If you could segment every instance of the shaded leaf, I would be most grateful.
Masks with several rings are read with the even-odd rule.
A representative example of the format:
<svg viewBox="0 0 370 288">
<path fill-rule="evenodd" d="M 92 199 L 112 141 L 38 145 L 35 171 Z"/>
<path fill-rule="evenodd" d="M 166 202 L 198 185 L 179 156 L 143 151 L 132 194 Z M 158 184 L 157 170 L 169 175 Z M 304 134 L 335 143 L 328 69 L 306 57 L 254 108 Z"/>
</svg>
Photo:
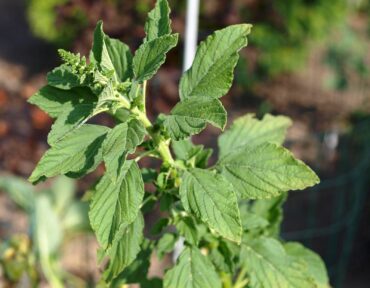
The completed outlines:
<svg viewBox="0 0 370 288">
<path fill-rule="evenodd" d="M 144 41 L 150 41 L 163 36 L 171 34 L 171 21 L 169 17 L 170 12 L 170 8 L 168 4 L 167 0 L 157 0 L 154 9 L 148 13 L 148 18 L 145 24 L 145 31 L 147 36 Z"/>
</svg>

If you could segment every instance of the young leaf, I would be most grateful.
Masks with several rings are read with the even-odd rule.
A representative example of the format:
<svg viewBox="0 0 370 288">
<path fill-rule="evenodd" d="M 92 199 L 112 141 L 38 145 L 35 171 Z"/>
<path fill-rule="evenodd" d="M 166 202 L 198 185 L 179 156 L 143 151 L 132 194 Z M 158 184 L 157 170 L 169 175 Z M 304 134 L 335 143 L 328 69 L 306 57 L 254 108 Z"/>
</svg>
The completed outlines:
<svg viewBox="0 0 370 288">
<path fill-rule="evenodd" d="M 105 137 L 109 130 L 109 128 L 96 125 L 90 125 L 86 124 L 73 132 L 57 143 L 46 152 L 39 162 L 29 179 L 33 184 L 45 178 L 52 177 L 61 174 L 68 174 L 70 176 L 79 176 L 94 170 L 102 160 L 102 151 L 101 147 Z"/>
<path fill-rule="evenodd" d="M 133 77 L 132 65 L 132 61 L 133 57 L 129 47 L 122 42 L 116 39 L 112 39 L 105 35 L 104 40 L 109 57 L 111 60 L 116 74 L 118 78 L 122 83 L 129 79 Z"/>
<path fill-rule="evenodd" d="M 176 141 L 172 141 L 172 148 L 177 158 L 178 159 L 186 161 L 194 161 L 195 167 L 202 168 L 206 168 L 208 163 L 208 159 L 209 159 L 212 153 L 212 149 L 204 149 L 204 145 L 194 145 L 189 138 L 184 140 Z"/>
<path fill-rule="evenodd" d="M 221 288 L 221 283 L 220 279 L 215 270 L 214 267 L 207 257 L 201 254 L 199 250 L 195 247 L 186 247 L 182 252 L 179 257 L 175 266 L 171 269 L 167 271 L 164 277 L 164 288 Z"/>
<path fill-rule="evenodd" d="M 120 167 L 119 178 L 113 183 L 109 174 L 105 174 L 101 179 L 96 188 L 95 194 L 93 196 L 90 208 L 89 216 L 91 225 L 97 236 L 99 243 L 103 248 L 107 248 L 119 234 L 122 229 L 133 222 L 138 215 L 144 194 L 144 185 L 140 170 L 135 161 L 131 160 L 126 162 Z"/>
<path fill-rule="evenodd" d="M 178 34 L 171 35 L 166 35 L 147 42 L 143 43 L 136 52 L 133 61 L 133 68 L 135 77 L 137 82 L 142 82 L 151 78 L 165 61 L 166 57 L 166 53 L 171 49 L 177 45 L 178 38 Z"/>
<path fill-rule="evenodd" d="M 139 213 L 136 218 L 131 224 L 121 227 L 117 233 L 116 238 L 113 243 L 107 254 L 110 258 L 109 266 L 108 267 L 104 274 L 106 280 L 109 282 L 113 280 L 116 277 L 127 267 L 134 261 L 140 251 L 140 246 L 143 240 L 143 235 L 144 221 L 143 217 L 141 213 Z"/>
<path fill-rule="evenodd" d="M 164 125 L 172 139 L 179 140 L 189 137 L 191 135 L 196 134 L 203 130 L 208 122 L 221 129 L 225 129 L 227 114 L 221 103 L 218 99 L 197 99 L 193 98 L 180 102 L 172 109 L 171 114 L 164 117 Z"/>
<path fill-rule="evenodd" d="M 76 88 L 69 90 L 64 90 L 60 89 L 47 85 L 42 88 L 30 98 L 29 98 L 28 102 L 34 105 L 36 105 L 42 110 L 47 113 L 50 117 L 55 118 L 67 109 L 72 109 L 69 107 L 79 104 L 85 104 L 94 102 L 96 99 L 95 95 L 91 91 L 91 90 L 85 87 L 81 88 Z"/>
<path fill-rule="evenodd" d="M 171 29 L 171 22 L 169 16 L 170 12 L 170 8 L 168 4 L 167 0 L 157 0 L 155 7 L 152 11 L 148 13 L 148 18 L 146 22 L 145 27 L 146 37 L 144 41 L 150 41 L 163 36 L 171 34 L 172 30 Z"/>
<path fill-rule="evenodd" d="M 296 159 L 288 150 L 275 144 L 267 143 L 256 147 L 243 147 L 234 152 L 229 154 L 218 163 L 218 169 L 225 178 L 232 183 L 236 191 L 241 198 L 254 199 L 264 199 L 278 196 L 283 192 L 291 190 L 300 190 L 318 183 L 319 179 L 313 171 L 301 161 Z"/>
<path fill-rule="evenodd" d="M 254 240 L 247 241 L 243 241 L 241 256 L 242 264 L 247 270 L 250 279 L 249 286 L 259 288 L 273 288 L 277 287 L 294 288 L 310 288 L 315 287 L 307 272 L 307 267 L 300 261 L 288 255 L 281 244 L 276 240 L 272 238 L 266 238 L 262 237 Z"/>
<path fill-rule="evenodd" d="M 298 261 L 302 261 L 306 265 L 308 269 L 307 273 L 315 283 L 315 287 L 322 288 L 326 288 L 330 287 L 329 280 L 325 265 L 319 255 L 308 249 L 303 246 L 302 244 L 294 242 L 289 242 L 284 245 L 285 250 L 288 254 L 293 257 Z"/>
<path fill-rule="evenodd" d="M 203 98 L 218 98 L 224 96 L 231 87 L 233 79 L 233 71 L 238 59 L 238 51 L 247 45 L 247 36 L 250 32 L 252 25 L 244 24 L 230 26 L 217 31 L 200 44 L 198 49 L 192 67 L 182 76 L 180 83 L 180 97 L 182 101 L 191 97 Z"/>
<path fill-rule="evenodd" d="M 105 40 L 106 36 L 103 31 L 103 25 L 102 21 L 99 21 L 95 29 L 94 34 L 93 44 L 92 51 L 94 59 L 95 60 L 102 71 L 113 71 L 116 69 L 115 68 L 110 57 Z"/>
<path fill-rule="evenodd" d="M 196 224 L 197 224 L 192 217 L 184 216 L 186 217 L 181 217 L 174 223 L 176 228 L 179 232 L 180 235 L 183 236 L 188 243 L 194 246 L 198 245 L 199 239 L 198 231 L 197 228 Z"/>
<path fill-rule="evenodd" d="M 174 250 L 174 247 L 177 240 L 178 239 L 175 234 L 171 233 L 165 233 L 160 239 L 158 242 L 157 247 L 157 252 L 156 250 L 159 259 L 163 259 L 164 255 L 167 253 L 169 253 Z"/>
<path fill-rule="evenodd" d="M 218 140 L 219 148 L 219 159 L 231 152 L 243 146 L 248 145 L 248 147 L 255 146 L 269 142 L 278 144 L 282 144 L 285 137 L 286 131 L 291 124 L 292 123 L 290 119 L 284 116 L 274 116 L 267 114 L 260 120 L 254 118 L 254 114 L 248 114 L 235 120 L 231 127 L 220 136 Z"/>
<path fill-rule="evenodd" d="M 144 138 L 146 131 L 142 123 L 135 119 L 130 119 L 128 121 L 118 125 L 113 128 L 108 134 L 103 144 L 103 156 L 107 171 L 106 171 L 115 183 L 115 179 L 119 178 L 120 169 L 122 165 L 126 158 L 126 154 L 132 153 L 139 144 L 141 144 Z"/>
<path fill-rule="evenodd" d="M 287 199 L 288 193 L 284 193 L 278 197 L 276 197 L 269 199 L 262 199 L 253 201 L 253 203 L 250 208 L 250 212 L 266 220 L 267 220 L 268 224 L 263 230 L 264 235 L 278 238 L 280 235 L 280 229 L 283 218 L 283 205 Z"/>
<path fill-rule="evenodd" d="M 235 193 L 231 184 L 226 181 L 224 177 L 208 170 L 196 168 L 188 170 L 184 173 L 180 187 L 180 192 L 181 201 L 186 211 L 193 213 L 209 226 L 210 229 L 215 231 L 225 238 L 235 242 L 240 242 L 242 230 L 239 210 Z"/>
</svg>

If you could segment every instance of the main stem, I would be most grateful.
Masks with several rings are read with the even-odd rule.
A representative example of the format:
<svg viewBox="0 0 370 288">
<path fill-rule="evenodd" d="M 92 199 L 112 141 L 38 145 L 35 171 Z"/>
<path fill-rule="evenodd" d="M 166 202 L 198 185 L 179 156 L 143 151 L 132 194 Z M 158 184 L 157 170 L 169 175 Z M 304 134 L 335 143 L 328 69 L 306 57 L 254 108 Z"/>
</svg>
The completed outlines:
<svg viewBox="0 0 370 288">
<path fill-rule="evenodd" d="M 145 106 L 146 108 L 146 80 L 143 85 L 143 95 L 142 99 L 143 103 L 142 103 L 144 108 L 143 111 L 142 111 L 136 107 L 132 109 L 132 112 L 137 115 L 138 119 L 141 121 L 148 132 L 150 136 L 153 140 L 155 145 L 157 146 L 157 150 L 161 157 L 164 162 L 170 164 L 172 167 L 175 163 L 175 162 L 170 151 L 170 150 L 169 146 L 170 142 L 169 140 L 164 140 L 161 136 L 159 132 L 154 131 L 153 126 L 151 122 L 148 118 L 145 111 L 146 111 Z"/>
</svg>

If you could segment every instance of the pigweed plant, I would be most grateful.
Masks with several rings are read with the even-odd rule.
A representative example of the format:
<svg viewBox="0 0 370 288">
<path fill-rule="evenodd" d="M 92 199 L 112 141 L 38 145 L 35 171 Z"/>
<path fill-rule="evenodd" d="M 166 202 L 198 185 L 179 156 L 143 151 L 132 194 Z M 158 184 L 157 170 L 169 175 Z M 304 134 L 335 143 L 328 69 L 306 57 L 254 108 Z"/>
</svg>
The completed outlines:
<svg viewBox="0 0 370 288">
<path fill-rule="evenodd" d="M 286 131 L 291 123 L 287 117 L 266 115 L 261 121 L 248 114 L 238 119 L 218 138 L 219 150 L 218 162 L 210 168 L 207 164 L 213 150 L 191 143 L 189 137 L 202 131 L 208 123 L 223 130 L 226 126 L 227 114 L 219 98 L 225 95 L 232 85 L 234 68 L 238 60 L 238 52 L 247 45 L 247 38 L 252 26 L 244 23 L 216 31 L 200 44 L 191 68 L 182 75 L 179 86 L 180 100 L 168 115 L 162 114 L 152 123 L 147 117 L 145 104 L 147 83 L 165 61 L 166 55 L 178 42 L 178 35 L 171 32 L 170 11 L 167 0 L 158 0 L 154 8 L 149 14 L 145 26 L 146 38 L 133 56 L 127 45 L 104 34 L 102 23 L 98 23 L 94 33 L 93 45 L 89 59 L 62 50 L 58 51 L 64 63 L 47 75 L 48 85 L 31 97 L 30 101 L 56 119 L 48 136 L 49 148 L 29 178 L 32 184 L 63 173 L 70 177 L 80 177 L 95 170 L 102 161 L 105 165 L 105 173 L 93 188 L 90 200 L 89 219 L 101 248 L 98 253 L 103 269 L 101 284 L 113 287 L 124 284 L 138 283 L 143 287 L 197 287 L 201 288 L 234 287 L 329 287 L 324 264 L 317 255 L 297 243 L 287 243 L 279 239 L 279 229 L 282 218 L 282 206 L 288 190 L 300 190 L 318 183 L 319 179 L 312 170 L 282 146 Z M 166 271 L 163 279 L 146 277 L 152 250 L 160 257 L 173 251 L 176 241 L 180 238 L 184 239 L 184 248 L 173 267 Z M 144 214 L 152 211 L 158 202 L 163 216 L 144 237 Z M 105 112 L 116 120 L 113 128 L 87 123 L 92 117 Z M 162 163 L 158 171 L 150 168 L 140 168 L 138 164 L 145 157 L 159 158 Z M 146 187 L 155 187 L 154 191 L 146 192 Z"/>
</svg>

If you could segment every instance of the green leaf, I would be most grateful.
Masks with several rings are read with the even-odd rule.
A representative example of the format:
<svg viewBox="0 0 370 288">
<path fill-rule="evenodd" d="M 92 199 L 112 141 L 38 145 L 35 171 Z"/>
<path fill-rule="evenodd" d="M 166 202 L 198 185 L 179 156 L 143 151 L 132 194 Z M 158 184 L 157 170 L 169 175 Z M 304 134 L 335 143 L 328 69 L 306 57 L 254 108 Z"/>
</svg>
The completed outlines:
<svg viewBox="0 0 370 288">
<path fill-rule="evenodd" d="M 319 183 L 319 179 L 313 171 L 301 161 L 296 159 L 288 150 L 275 144 L 267 143 L 256 147 L 243 147 L 221 159 L 218 165 L 218 170 L 232 183 L 238 194 L 241 198 L 256 199 L 262 199 L 275 197 L 289 190 L 301 190 Z"/>
<path fill-rule="evenodd" d="M 208 161 L 212 153 L 212 149 L 204 149 L 204 145 L 194 145 L 189 138 L 184 140 L 176 141 L 172 141 L 172 148 L 177 158 L 178 159 L 186 161 L 194 162 L 195 167 L 204 168 L 206 168 L 208 164 Z"/>
<path fill-rule="evenodd" d="M 182 251 L 176 264 L 173 268 L 167 271 L 164 277 L 164 288 L 221 288 L 221 282 L 211 262 L 203 255 L 200 252 L 196 247 L 187 247 Z"/>
<path fill-rule="evenodd" d="M 110 258 L 109 266 L 108 267 L 104 274 L 105 279 L 109 282 L 119 275 L 120 273 L 134 261 L 140 251 L 140 246 L 143 240 L 143 235 L 144 221 L 143 217 L 141 213 L 139 213 L 136 218 L 131 224 L 121 227 L 117 234 L 112 246 L 107 253 Z"/>
<path fill-rule="evenodd" d="M 115 179 L 119 178 L 120 169 L 122 165 L 126 158 L 126 155 L 133 152 L 139 144 L 141 144 L 146 134 L 145 128 L 141 122 L 135 119 L 130 119 L 128 121 L 118 125 L 113 128 L 108 134 L 103 144 L 103 156 L 108 174 L 112 177 L 112 181 L 115 181 Z"/>
<path fill-rule="evenodd" d="M 266 238 L 262 237 L 254 240 L 243 241 L 241 255 L 240 259 L 242 260 L 244 266 L 247 270 L 249 277 L 249 286 L 256 288 L 273 288 L 277 287 L 292 288 L 310 288 L 315 287 L 307 272 L 307 267 L 295 258 L 288 255 L 282 245 L 276 240 L 272 238 Z"/>
<path fill-rule="evenodd" d="M 60 65 L 62 66 L 57 67 L 47 74 L 47 81 L 50 86 L 61 89 L 65 90 L 69 90 L 73 88 L 83 86 L 81 82 L 79 77 L 73 73 L 69 67 L 65 65 Z"/>
<path fill-rule="evenodd" d="M 115 70 L 115 68 L 110 57 L 108 49 L 105 41 L 106 37 L 106 36 L 103 31 L 103 22 L 99 21 L 95 29 L 93 43 L 92 52 L 95 60 L 102 71 L 110 71 Z M 112 51 L 112 46 L 111 48 L 111 53 Z"/>
<path fill-rule="evenodd" d="M 199 239 L 199 237 L 196 223 L 193 218 L 188 216 L 183 216 L 185 217 L 181 217 L 174 222 L 175 226 L 181 236 L 183 236 L 188 243 L 192 245 L 198 245 Z"/>
<path fill-rule="evenodd" d="M 60 89 L 47 85 L 42 88 L 29 99 L 28 102 L 34 105 L 36 105 L 42 110 L 49 114 L 50 117 L 56 118 L 60 114 L 70 107 L 79 104 L 90 103 L 97 100 L 96 98 L 89 88 L 74 88 L 70 90 L 64 90 Z"/>
<path fill-rule="evenodd" d="M 148 13 L 148 18 L 146 22 L 145 27 L 146 37 L 144 41 L 150 41 L 163 36 L 171 34 L 172 30 L 171 29 L 171 22 L 169 16 L 170 12 L 170 8 L 168 4 L 167 0 L 157 0 L 156 4 L 154 9 Z"/>
<path fill-rule="evenodd" d="M 70 107 L 66 107 L 65 111 L 60 114 L 55 122 L 52 126 L 50 133 L 48 135 L 48 145 L 53 146 L 58 142 L 74 131 L 79 128 L 89 120 L 94 114 L 94 109 L 95 105 L 91 103 L 87 104 L 81 104 L 74 106 Z"/>
<path fill-rule="evenodd" d="M 150 264 L 150 257 L 152 253 L 152 248 L 148 240 L 144 240 L 142 247 L 140 252 L 132 263 L 128 267 L 124 269 L 122 273 L 112 282 L 111 287 L 122 287 L 123 284 L 142 283 L 147 281 L 146 277 L 148 273 Z"/>
<path fill-rule="evenodd" d="M 253 114 L 248 114 L 235 120 L 231 127 L 220 136 L 218 140 L 219 148 L 219 158 L 221 158 L 229 153 L 234 151 L 237 149 L 246 145 L 250 146 L 255 146 L 269 142 L 278 144 L 282 144 L 285 137 L 286 131 L 292 122 L 289 118 L 282 116 L 274 116 L 266 114 L 262 120 L 255 119 Z"/>
<path fill-rule="evenodd" d="M 208 225 L 211 230 L 215 231 L 225 238 L 240 243 L 242 230 L 239 210 L 235 193 L 231 184 L 226 181 L 224 177 L 208 170 L 195 168 L 184 172 L 180 186 L 180 193 L 181 201 L 186 211 L 193 213 L 204 222 Z"/>
<path fill-rule="evenodd" d="M 280 237 L 280 230 L 281 224 L 283 220 L 283 205 L 287 199 L 288 193 L 284 193 L 278 197 L 276 197 L 269 199 L 262 199 L 253 201 L 253 204 L 251 205 L 250 212 L 257 216 L 262 217 L 268 221 L 268 224 L 263 230 L 264 235 L 275 237 Z"/>
<path fill-rule="evenodd" d="M 173 34 L 160 37 L 150 41 L 143 43 L 136 52 L 133 61 L 133 68 L 135 77 L 137 82 L 142 82 L 149 79 L 157 72 L 160 67 L 165 61 L 167 52 L 177 45 L 178 38 L 178 34 Z"/>
<path fill-rule="evenodd" d="M 33 183 L 35 183 L 46 178 L 55 176 L 61 174 L 67 174 L 72 177 L 77 177 L 83 174 L 93 171 L 102 160 L 102 151 L 101 147 L 105 137 L 109 130 L 107 127 L 87 124 L 71 133 L 48 150 L 41 159 L 29 179 Z"/>
<path fill-rule="evenodd" d="M 172 251 L 173 251 L 175 244 L 178 238 L 177 238 L 175 234 L 171 233 L 165 233 L 160 239 L 158 242 L 157 247 L 157 254 L 159 259 L 162 260 L 165 255 L 166 254 L 171 252 Z"/>
<path fill-rule="evenodd" d="M 129 47 L 122 42 L 116 39 L 112 39 L 105 35 L 104 40 L 108 53 L 113 65 L 118 78 L 122 82 L 123 82 L 133 77 L 132 65 L 132 61 L 133 57 Z"/>
<path fill-rule="evenodd" d="M 245 230 L 261 229 L 267 227 L 269 224 L 269 222 L 264 218 L 258 215 L 245 210 L 242 210 L 241 208 L 240 213 L 241 211 L 241 217 L 244 231 Z"/>
<path fill-rule="evenodd" d="M 308 249 L 303 246 L 302 244 L 294 242 L 289 242 L 284 245 L 285 250 L 288 254 L 293 257 L 298 261 L 302 261 L 306 265 L 308 269 L 307 273 L 315 283 L 315 287 L 324 288 L 330 288 L 329 280 L 325 265 L 319 255 Z"/>
<path fill-rule="evenodd" d="M 224 96 L 231 87 L 233 79 L 233 71 L 239 58 L 238 51 L 247 45 L 247 36 L 250 32 L 252 26 L 248 24 L 240 24 L 227 27 L 227 28 L 217 31 L 200 44 L 198 49 L 192 66 L 189 70 L 185 72 L 180 82 L 180 98 L 184 100 L 191 97 L 203 98 L 218 98 Z"/>
<path fill-rule="evenodd" d="M 224 129 L 227 119 L 227 115 L 225 110 L 221 103 L 218 99 L 189 99 L 179 102 L 172 110 L 170 115 L 164 116 L 164 126 L 172 139 L 179 140 L 189 137 L 191 135 L 201 132 L 206 126 L 207 122 L 221 129 Z"/>
<path fill-rule="evenodd" d="M 97 236 L 99 243 L 103 248 L 107 248 L 115 239 L 120 232 L 122 228 L 132 223 L 138 215 L 144 194 L 144 185 L 139 167 L 135 161 L 130 160 L 123 163 L 119 172 L 119 177 L 114 183 L 109 174 L 105 174 L 101 179 L 97 186 L 91 202 L 89 216 L 91 225 Z"/>
</svg>

